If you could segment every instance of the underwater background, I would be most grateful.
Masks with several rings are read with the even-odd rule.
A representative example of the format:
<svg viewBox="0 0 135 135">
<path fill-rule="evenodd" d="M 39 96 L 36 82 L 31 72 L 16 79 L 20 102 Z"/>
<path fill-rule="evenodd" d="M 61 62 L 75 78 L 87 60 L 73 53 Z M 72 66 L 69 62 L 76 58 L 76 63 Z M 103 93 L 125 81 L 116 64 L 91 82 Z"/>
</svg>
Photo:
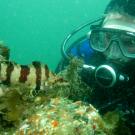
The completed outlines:
<svg viewBox="0 0 135 135">
<path fill-rule="evenodd" d="M 72 30 L 81 24 L 89 20 L 95 19 L 103 14 L 105 8 L 107 4 L 110 0 L 84 0 L 86 1 L 80 0 L 4 0 L 0 2 L 0 40 L 3 40 L 5 43 L 11 50 L 10 55 L 11 53 L 10 59 L 20 64 L 27 64 L 33 61 L 37 60 L 42 62 L 48 64 L 51 70 L 55 70 L 56 67 L 61 57 L 61 51 L 60 53 L 61 44 L 66 35 Z"/>
</svg>

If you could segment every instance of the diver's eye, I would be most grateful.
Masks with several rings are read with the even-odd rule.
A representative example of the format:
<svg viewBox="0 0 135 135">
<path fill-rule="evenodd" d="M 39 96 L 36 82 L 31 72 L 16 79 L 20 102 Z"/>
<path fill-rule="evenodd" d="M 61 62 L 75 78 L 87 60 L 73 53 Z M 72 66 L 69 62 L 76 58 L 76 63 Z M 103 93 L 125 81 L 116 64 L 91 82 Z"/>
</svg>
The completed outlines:
<svg viewBox="0 0 135 135">
<path fill-rule="evenodd" d="M 131 43 L 135 45 L 135 38 L 133 39 L 132 39 Z"/>
<path fill-rule="evenodd" d="M 109 41 L 112 37 L 112 34 L 110 32 L 106 32 L 106 37 Z"/>
<path fill-rule="evenodd" d="M 133 45 L 135 45 L 135 38 L 130 36 L 124 35 L 123 35 L 120 37 L 122 42 L 123 42 L 123 44 L 128 46 Z"/>
</svg>

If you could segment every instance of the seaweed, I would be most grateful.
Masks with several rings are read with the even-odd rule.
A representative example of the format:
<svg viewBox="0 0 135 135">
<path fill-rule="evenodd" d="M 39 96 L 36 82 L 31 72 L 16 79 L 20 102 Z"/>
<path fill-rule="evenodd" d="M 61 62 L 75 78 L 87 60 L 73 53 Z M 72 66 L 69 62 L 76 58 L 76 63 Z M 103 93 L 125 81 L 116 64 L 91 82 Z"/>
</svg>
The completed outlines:
<svg viewBox="0 0 135 135">
<path fill-rule="evenodd" d="M 126 125 L 125 119 L 124 118 L 123 113 L 118 110 L 113 110 L 115 111 L 110 111 L 105 114 L 104 113 L 103 119 L 105 123 L 105 125 L 110 132 L 111 129 L 111 132 L 115 135 L 131 135 L 131 131 L 130 130 Z"/>
<path fill-rule="evenodd" d="M 27 87 L 23 87 L 15 86 L 17 87 L 12 87 L 8 88 L 8 89 L 0 99 L 0 111 L 1 117 L 0 115 L 1 119 L 1 126 L 7 127 L 8 128 L 10 124 L 12 128 L 13 128 L 19 125 L 20 121 L 25 118 L 25 114 L 27 117 L 27 109 L 29 104 L 28 104 L 31 100 L 31 99 L 27 91 L 29 90 L 25 88 Z"/>
<path fill-rule="evenodd" d="M 68 85 L 64 87 L 64 86 L 60 88 L 61 87 L 55 87 L 55 92 L 52 93 L 56 93 L 56 95 L 62 97 L 66 97 L 75 101 L 80 100 L 85 101 L 90 97 L 92 90 L 93 89 L 82 81 L 80 75 L 79 75 L 83 62 L 82 60 L 77 58 L 73 58 L 70 62 L 68 66 L 67 66 L 65 70 L 62 71 L 57 75 L 60 76 L 69 83 L 69 85 Z"/>
</svg>

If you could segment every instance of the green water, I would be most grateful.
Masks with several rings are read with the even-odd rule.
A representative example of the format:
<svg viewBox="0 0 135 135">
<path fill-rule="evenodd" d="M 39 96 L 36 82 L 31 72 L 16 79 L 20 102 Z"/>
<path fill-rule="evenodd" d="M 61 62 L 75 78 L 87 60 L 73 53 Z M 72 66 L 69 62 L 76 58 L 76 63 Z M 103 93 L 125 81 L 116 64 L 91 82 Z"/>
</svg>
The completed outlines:
<svg viewBox="0 0 135 135">
<path fill-rule="evenodd" d="M 101 16 L 109 0 L 1 0 L 0 3 L 0 40 L 4 40 L 4 42 L 8 45 L 11 50 L 11 55 L 10 59 L 18 63 L 22 64 L 26 64 L 30 63 L 35 60 L 42 61 L 40 62 L 48 64 L 51 69 L 54 70 L 61 57 L 60 48 L 61 43 L 67 34 L 73 29 L 80 24 L 85 22 L 91 19 L 94 19 Z"/>
</svg>

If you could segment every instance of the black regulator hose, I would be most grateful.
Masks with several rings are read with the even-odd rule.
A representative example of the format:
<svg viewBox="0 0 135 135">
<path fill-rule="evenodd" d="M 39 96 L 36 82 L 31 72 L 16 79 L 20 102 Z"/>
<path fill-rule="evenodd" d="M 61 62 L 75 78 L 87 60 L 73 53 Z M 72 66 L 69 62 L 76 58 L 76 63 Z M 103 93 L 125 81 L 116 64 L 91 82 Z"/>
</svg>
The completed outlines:
<svg viewBox="0 0 135 135">
<path fill-rule="evenodd" d="M 75 29 L 69 34 L 67 35 L 63 42 L 61 46 L 61 52 L 63 57 L 68 60 L 71 58 L 66 52 L 67 43 L 73 35 L 74 35 L 84 28 L 90 25 L 99 21 L 103 19 L 105 17 L 101 17 L 93 21 L 91 21 L 91 20 L 81 25 Z"/>
</svg>

